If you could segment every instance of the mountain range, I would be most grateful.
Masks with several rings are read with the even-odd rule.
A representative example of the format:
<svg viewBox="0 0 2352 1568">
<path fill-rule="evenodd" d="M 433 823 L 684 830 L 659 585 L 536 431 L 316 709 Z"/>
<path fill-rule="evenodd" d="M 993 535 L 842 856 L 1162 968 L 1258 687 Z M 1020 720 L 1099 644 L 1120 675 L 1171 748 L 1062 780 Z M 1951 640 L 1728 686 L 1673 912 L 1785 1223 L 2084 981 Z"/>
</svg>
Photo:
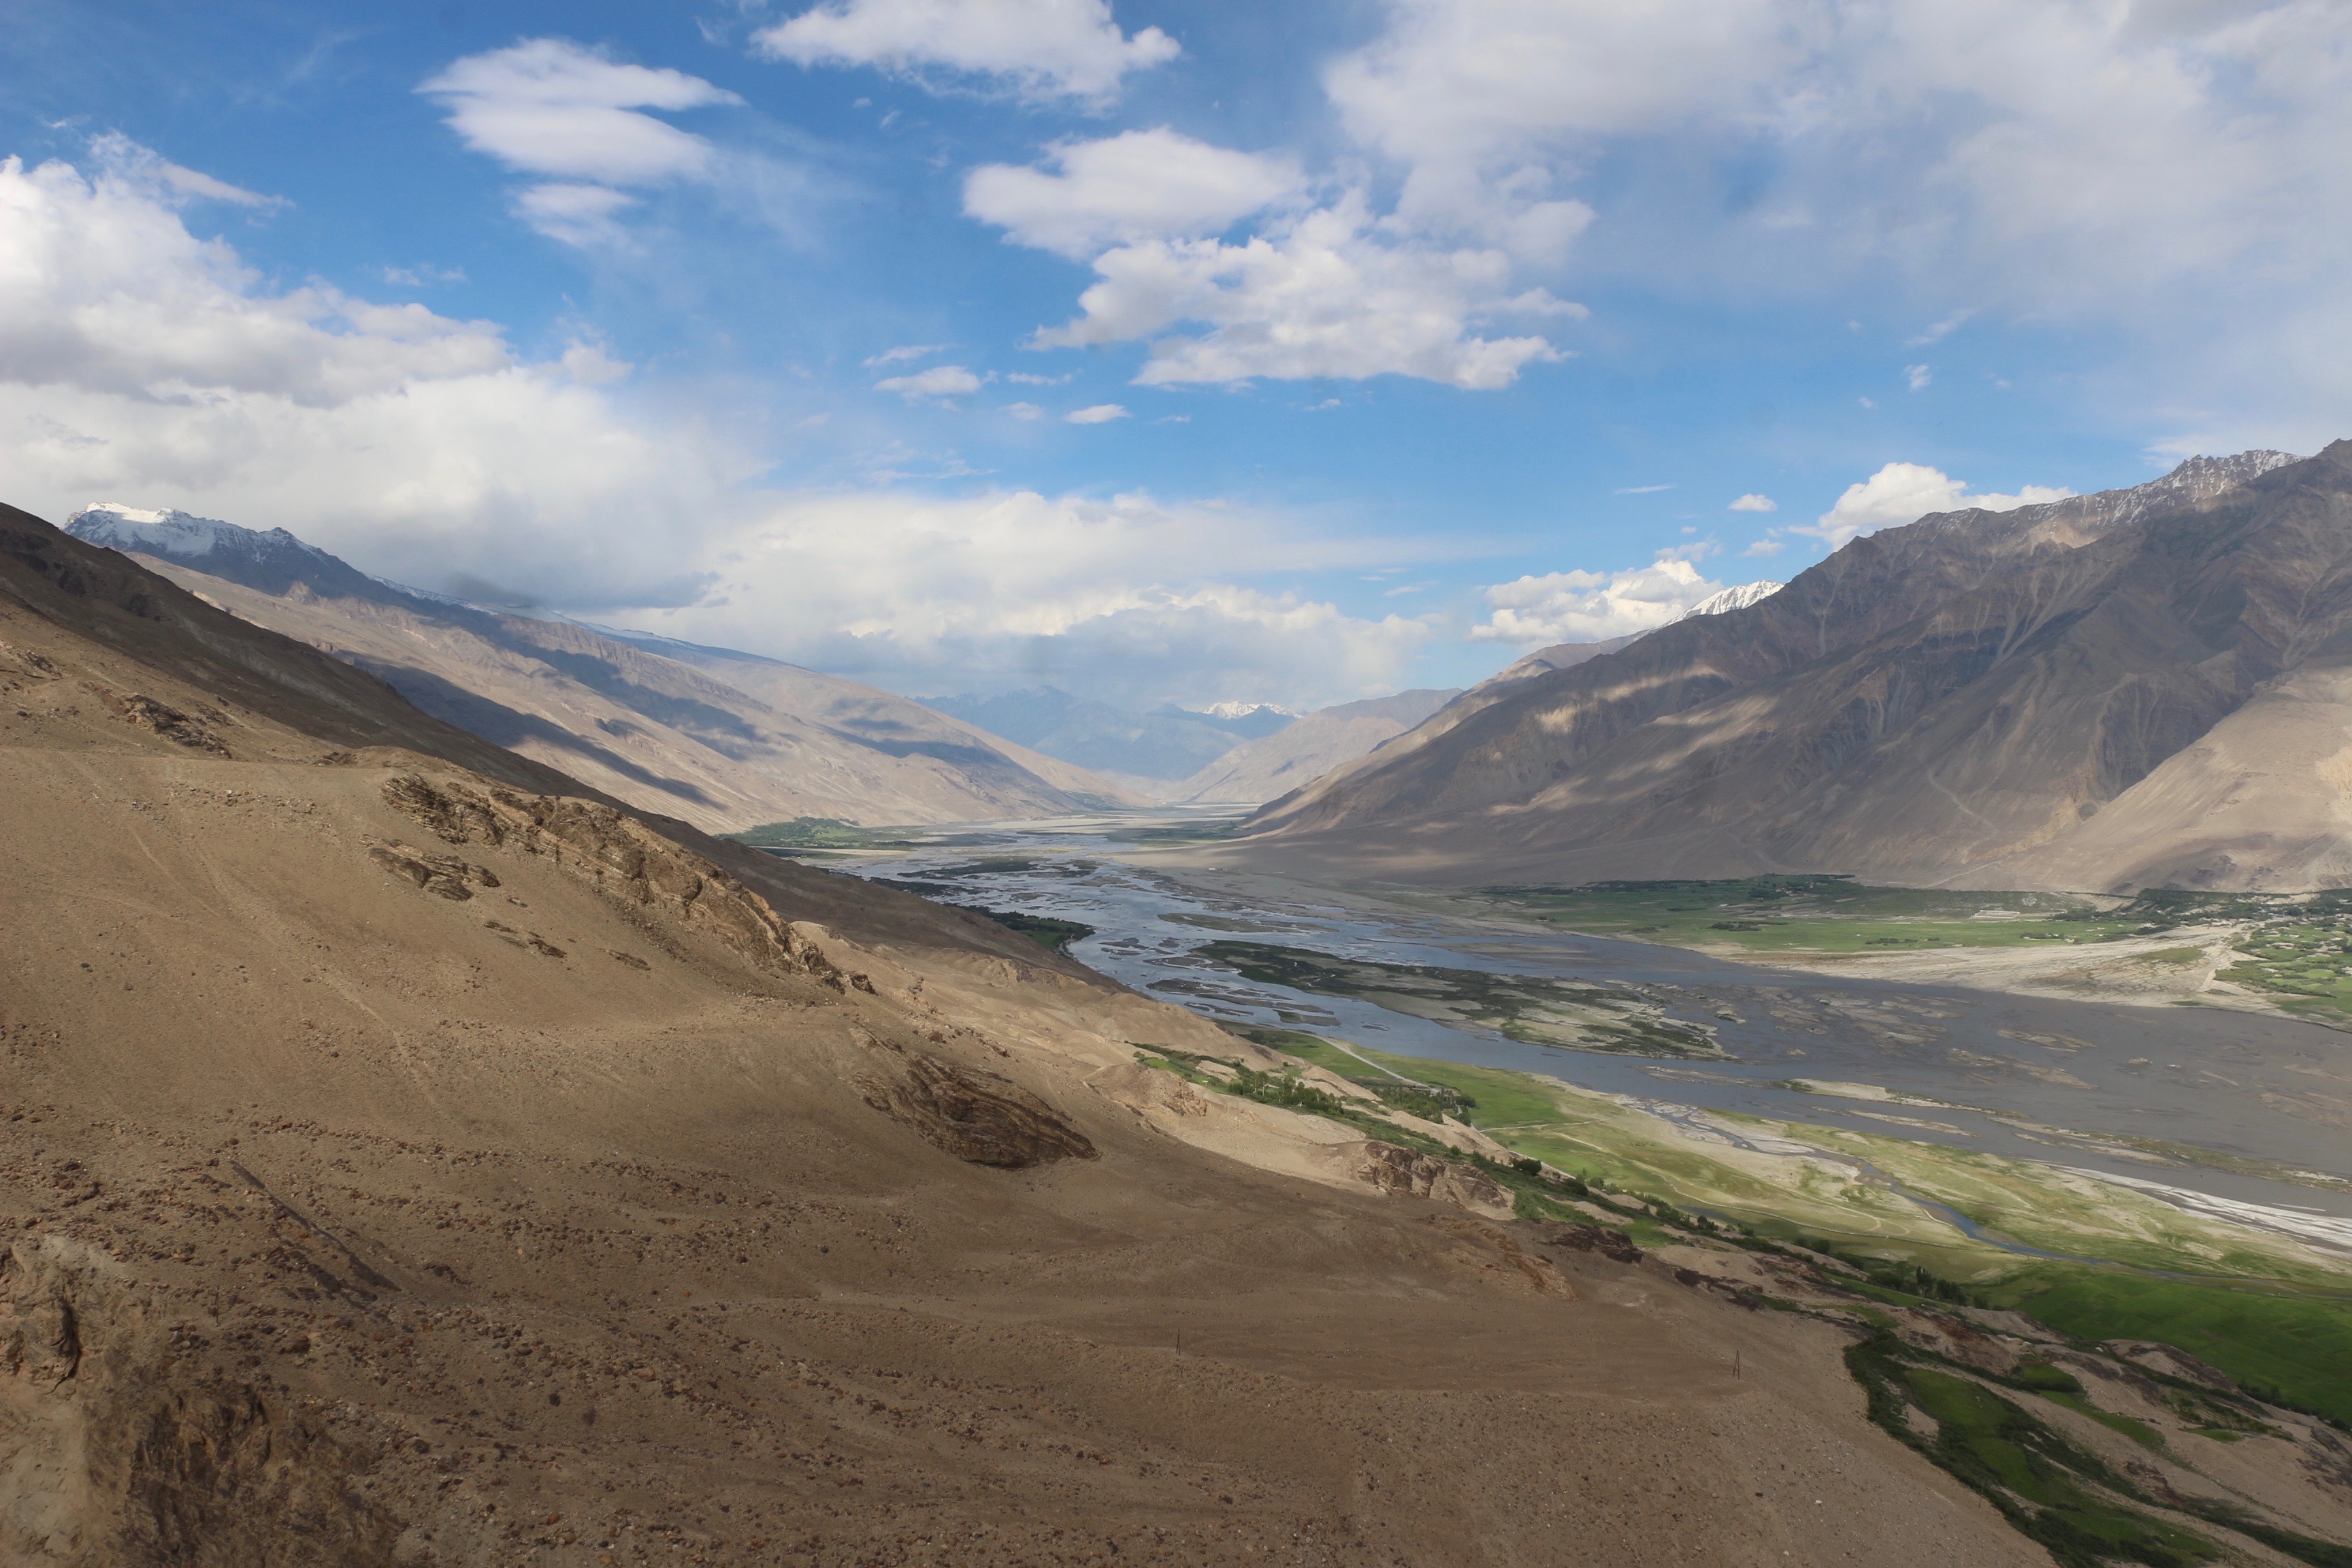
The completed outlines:
<svg viewBox="0 0 2352 1568">
<path fill-rule="evenodd" d="M 246 620 L 303 640 L 383 679 L 422 710 L 501 746 L 562 769 L 614 797 L 720 832 L 808 816 L 870 826 L 1037 817 L 1139 801 L 1119 785 L 885 691 L 753 655 L 483 607 L 384 583 L 281 530 L 258 531 L 186 514 L 101 504 L 76 512 L 66 529 L 75 538 L 133 554 L 202 597 Z"/>
<path fill-rule="evenodd" d="M 1153 798 L 1181 798 L 1179 784 L 1239 745 L 1282 730 L 1298 716 L 1272 705 L 1228 703 L 1205 710 L 1186 710 L 1171 703 L 1140 714 L 1048 687 L 991 694 L 961 694 L 922 699 L 928 706 L 1051 756 L 1115 780 Z"/>
<path fill-rule="evenodd" d="M 1522 671 L 1453 704 L 1415 731 L 1261 811 L 1242 828 L 1251 854 L 1377 878 L 1460 882 L 1737 876 L 1766 871 L 1836 871 L 1895 883 L 2126 891 L 2147 885 L 2282 890 L 2352 882 L 2352 441 L 2305 459 L 2271 450 L 2190 459 L 2152 483 L 2001 511 L 1961 510 L 1855 539 L 1759 602 L 1675 623 L 1580 663 Z"/>
<path fill-rule="evenodd" d="M 1174 788 L 1168 798 L 1180 803 L 1264 803 L 1297 788 L 1409 731 L 1461 694 L 1457 689 L 1417 689 L 1318 710 L 1223 753 Z"/>
</svg>

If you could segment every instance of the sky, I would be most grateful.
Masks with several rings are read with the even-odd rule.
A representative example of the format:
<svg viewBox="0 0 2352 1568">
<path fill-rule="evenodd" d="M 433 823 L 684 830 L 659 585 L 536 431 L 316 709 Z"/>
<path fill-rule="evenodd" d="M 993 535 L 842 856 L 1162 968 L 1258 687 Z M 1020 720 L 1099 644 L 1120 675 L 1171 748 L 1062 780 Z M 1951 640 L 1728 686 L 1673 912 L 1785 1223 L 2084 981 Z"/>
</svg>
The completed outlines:
<svg viewBox="0 0 2352 1568">
<path fill-rule="evenodd" d="M 356 5 L 12 0 L 0 98 L 0 498 L 55 521 L 101 500 L 287 529 L 394 581 L 763 653 L 919 696 L 1048 685 L 1129 707 L 1264 700 L 1297 709 L 1486 677 L 1534 647 L 1644 630 L 1728 584 L 1790 576 L 1858 534 L 1964 505 L 2002 506 L 2145 481 L 2193 452 L 2317 448 L 2352 426 L 2352 9 L 2334 0 L 875 0 Z"/>
</svg>

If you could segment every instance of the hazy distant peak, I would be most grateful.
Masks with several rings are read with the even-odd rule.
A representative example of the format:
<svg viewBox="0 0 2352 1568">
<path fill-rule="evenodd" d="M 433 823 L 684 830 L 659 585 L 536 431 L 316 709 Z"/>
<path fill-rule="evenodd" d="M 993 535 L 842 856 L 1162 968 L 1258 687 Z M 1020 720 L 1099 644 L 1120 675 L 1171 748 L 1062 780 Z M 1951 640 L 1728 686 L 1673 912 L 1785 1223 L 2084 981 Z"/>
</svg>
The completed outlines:
<svg viewBox="0 0 2352 1568">
<path fill-rule="evenodd" d="M 1215 718 L 1228 720 L 1243 719 L 1260 712 L 1277 714 L 1288 718 L 1300 717 L 1299 712 L 1271 703 L 1247 703 L 1232 700 L 1216 702 L 1202 710 L 1192 710 Z"/>
<path fill-rule="evenodd" d="M 1777 581 L 1760 580 L 1753 583 L 1728 587 L 1696 604 L 1676 619 L 1686 619 L 1697 616 L 1727 613 L 1751 605 L 1779 592 L 1786 584 Z"/>
</svg>

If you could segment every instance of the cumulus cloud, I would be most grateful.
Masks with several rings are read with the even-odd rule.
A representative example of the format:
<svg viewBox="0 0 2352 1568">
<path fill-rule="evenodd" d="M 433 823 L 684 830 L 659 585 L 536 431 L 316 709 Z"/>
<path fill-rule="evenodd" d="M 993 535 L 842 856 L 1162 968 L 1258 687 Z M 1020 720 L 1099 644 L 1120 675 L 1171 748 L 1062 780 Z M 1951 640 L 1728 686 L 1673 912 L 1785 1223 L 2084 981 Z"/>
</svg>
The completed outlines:
<svg viewBox="0 0 2352 1568">
<path fill-rule="evenodd" d="M 1866 479 L 1849 486 L 1833 507 L 1811 525 L 1794 525 L 1790 531 L 1822 540 L 1832 551 L 1857 537 L 1885 527 L 1906 524 L 1930 513 L 1971 509 L 1999 511 L 2063 499 L 2074 492 L 2065 489 L 2026 485 L 2017 494 L 1971 494 L 1965 480 L 1955 479 L 1931 466 L 1890 461 Z"/>
<path fill-rule="evenodd" d="M 1034 421 L 1045 417 L 1046 411 L 1039 405 L 1024 400 L 1004 405 L 1003 412 L 1011 417 L 1025 422 Z"/>
<path fill-rule="evenodd" d="M 1115 96 L 1126 73 L 1164 63 L 1181 53 L 1175 40 L 1153 26 L 1126 36 L 1114 21 L 1108 0 L 827 0 L 824 4 L 753 35 L 753 48 L 766 57 L 810 66 L 870 66 L 930 83 L 934 75 L 991 79 L 1031 99 L 1067 98 L 1099 102 Z"/>
<path fill-rule="evenodd" d="M 1220 148 L 1164 129 L 1135 131 L 1092 142 L 1061 143 L 1048 153 L 1054 170 L 992 163 L 973 170 L 965 180 L 964 209 L 969 216 L 1005 229 L 1012 241 L 1081 259 L 1114 245 L 1151 238 L 1213 234 L 1298 191 L 1304 178 L 1294 161 Z"/>
<path fill-rule="evenodd" d="M 1729 510 L 1743 512 L 1768 513 L 1777 511 L 1778 504 L 1771 499 L 1759 493 L 1750 492 L 1740 496 L 1727 505 Z"/>
<path fill-rule="evenodd" d="M 1065 416 L 1066 422 L 1080 425 L 1100 424 L 1129 417 L 1130 413 L 1124 406 L 1115 404 L 1105 404 L 1080 408 Z"/>
<path fill-rule="evenodd" d="M 1529 363 L 1559 359 L 1562 353 L 1540 335 L 1483 336 L 1475 326 L 1496 317 L 1583 316 L 1584 310 L 1538 289 L 1510 295 L 1510 261 L 1498 251 L 1433 249 L 1382 237 L 1360 198 L 1352 196 L 1233 245 L 1213 239 L 1160 239 L 1118 247 L 1093 262 L 1100 279 L 1081 295 L 1079 318 L 1034 336 L 1035 348 L 1074 347 L 1149 338 L 1152 349 L 1138 384 L 1231 383 L 1263 377 L 1361 379 L 1399 373 L 1476 390 L 1507 385 Z M 1172 330 L 1185 323 L 1203 323 L 1207 331 L 1192 335 Z"/>
<path fill-rule="evenodd" d="M 910 403 L 924 401 L 942 401 L 975 393 L 993 376 L 982 376 L 961 365 L 941 365 L 905 376 L 888 377 L 875 384 L 877 390 L 896 393 Z"/>
<path fill-rule="evenodd" d="M 1533 647 L 1575 641 L 1597 641 L 1652 629 L 1678 619 L 1727 586 L 1704 575 L 1695 562 L 1709 552 L 1704 545 L 1662 551 L 1649 565 L 1612 572 L 1577 570 L 1528 576 L 1486 588 L 1483 595 L 1492 608 L 1487 620 L 1471 629 L 1472 639 Z"/>
<path fill-rule="evenodd" d="M 138 159 L 83 170 L 0 164 L 0 462 L 18 503 L 56 520 L 97 497 L 289 530 L 374 572 L 427 587 L 490 584 L 509 595 L 910 685 L 1004 675 L 1140 700 L 1268 700 L 1301 706 L 1351 698 L 1394 679 L 1433 631 L 1424 621 L 1351 617 L 1329 605 L 1260 592 L 1234 579 L 1395 558 L 1395 542 L 1318 539 L 1271 515 L 1234 508 L 1013 492 L 944 500 L 896 489 L 803 496 L 761 488 L 772 457 L 721 427 L 664 416 L 622 395 L 627 366 L 585 338 L 549 363 L 525 360 L 496 325 L 360 300 L 322 287 L 274 289 L 222 242 L 196 238 L 181 219 L 194 189 Z"/>
<path fill-rule="evenodd" d="M 2352 397 L 2352 318 L 2339 286 L 2352 213 L 2352 10 L 2328 0 L 2103 5 L 2082 0 L 1992 0 L 1963 8 L 1931 0 L 1855 6 L 1792 0 L 1385 0 L 1377 35 L 1326 69 L 1326 88 L 1348 131 L 1401 176 L 1395 220 L 1427 237 L 1453 234 L 1531 262 L 1545 251 L 1546 216 L 1607 168 L 1604 263 L 1649 285 L 1664 268 L 1690 285 L 1816 297 L 1874 279 L 1933 310 L 1923 344 L 1977 317 L 2121 324 L 2127 346 L 2086 391 L 2140 415 L 2174 418 L 2164 387 L 2189 384 L 2272 417 L 2204 420 L 2173 445 L 2211 450 L 2332 437 L 2310 412 Z M 1708 168 L 1738 171 L 1721 183 L 1692 174 Z"/>
<path fill-rule="evenodd" d="M 1216 505 L 1167 505 L 1138 492 L 1101 500 L 1017 490 L 969 498 L 928 498 L 896 491 L 781 497 L 713 542 L 706 559 L 724 562 L 711 593 L 694 605 L 630 617 L 644 628 L 694 640 L 748 647 L 884 683 L 1053 683 L 1116 700 L 1328 701 L 1396 681 L 1412 655 L 1437 633 L 1423 619 L 1353 617 L 1328 604 L 1234 584 L 1234 574 L 1353 562 L 1394 546 L 1303 540 L 1263 514 Z"/>
</svg>

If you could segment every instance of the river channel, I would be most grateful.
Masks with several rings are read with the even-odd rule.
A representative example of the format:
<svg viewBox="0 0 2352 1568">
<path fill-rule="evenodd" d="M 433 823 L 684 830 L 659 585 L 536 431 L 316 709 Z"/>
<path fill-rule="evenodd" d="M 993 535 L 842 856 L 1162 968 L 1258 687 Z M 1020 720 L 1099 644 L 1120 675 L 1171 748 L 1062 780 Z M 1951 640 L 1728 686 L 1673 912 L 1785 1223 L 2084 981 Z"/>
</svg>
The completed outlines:
<svg viewBox="0 0 2352 1568">
<path fill-rule="evenodd" d="M 2312 1024 L 2221 1008 L 2145 1006 L 2061 1000 L 1759 968 L 1679 949 L 1451 916 L 1298 883 L 1202 866 L 1168 843 L 1171 836 L 1228 823 L 1234 815 L 1167 809 L 908 833 L 908 847 L 810 858 L 836 872 L 950 887 L 946 901 L 1076 921 L 1093 930 L 1070 947 L 1074 958 L 1134 988 L 1224 1023 L 1294 1027 L 1399 1054 L 1543 1073 L 1684 1121 L 1696 1110 L 1728 1110 L 1966 1147 L 2095 1173 L 2201 1212 L 2244 1219 L 2352 1251 L 2352 1037 Z M 1248 980 L 1200 952 L 1217 940 L 1275 944 L 1352 959 L 1587 982 L 1640 994 L 1673 1018 L 1710 1029 L 1729 1059 L 1676 1059 L 1545 1046 L 1390 1010 L 1369 1001 Z M 2102 1142 L 2117 1138 L 2164 1141 L 2313 1173 L 2310 1184 L 2175 1160 Z M 1791 1089 L 1793 1079 L 1874 1086 L 1914 1100 L 1886 1104 Z"/>
</svg>

